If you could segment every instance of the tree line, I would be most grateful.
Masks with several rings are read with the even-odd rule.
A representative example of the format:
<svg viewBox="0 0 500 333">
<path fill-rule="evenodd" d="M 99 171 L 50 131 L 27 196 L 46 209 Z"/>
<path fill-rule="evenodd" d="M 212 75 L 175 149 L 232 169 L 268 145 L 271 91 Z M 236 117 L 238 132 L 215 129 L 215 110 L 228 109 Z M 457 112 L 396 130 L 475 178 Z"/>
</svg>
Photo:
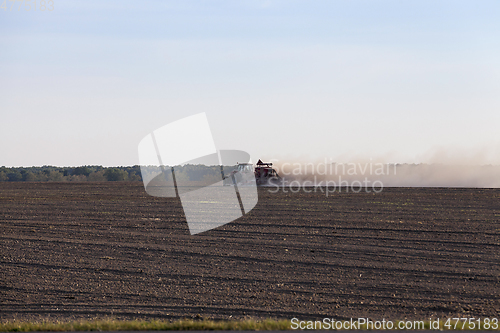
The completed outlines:
<svg viewBox="0 0 500 333">
<path fill-rule="evenodd" d="M 124 167 L 83 166 L 73 167 L 58 167 L 52 166 L 30 167 L 0 167 L 0 182 L 43 182 L 47 181 L 54 182 L 61 182 L 74 181 L 78 182 L 93 181 L 142 181 L 141 167 L 137 165 L 136 166 Z M 187 164 L 183 166 L 177 166 L 175 174 L 177 180 L 198 181 L 212 179 L 220 181 L 221 173 L 219 166 L 194 165 Z M 227 173 L 233 170 L 234 167 L 225 167 Z M 158 167 L 152 167 L 156 172 Z"/>
<path fill-rule="evenodd" d="M 49 181 L 56 182 L 77 181 L 81 182 L 88 181 L 142 181 L 140 166 L 122 167 L 85 166 L 73 167 L 58 167 L 52 166 L 30 167 L 0 167 L 0 168 L 0 182 L 17 182 L 21 181 L 30 182 L 40 182 Z"/>
</svg>

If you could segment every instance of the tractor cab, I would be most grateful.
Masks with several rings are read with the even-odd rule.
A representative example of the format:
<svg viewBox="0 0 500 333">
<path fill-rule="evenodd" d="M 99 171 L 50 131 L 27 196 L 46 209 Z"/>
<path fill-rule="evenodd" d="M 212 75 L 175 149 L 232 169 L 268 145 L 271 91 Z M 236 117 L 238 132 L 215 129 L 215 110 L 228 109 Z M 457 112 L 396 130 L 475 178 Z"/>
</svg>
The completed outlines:
<svg viewBox="0 0 500 333">
<path fill-rule="evenodd" d="M 255 172 L 256 181 L 257 185 L 265 185 L 279 180 L 281 178 L 280 177 L 274 168 L 272 168 L 272 163 L 268 163 L 262 162 L 259 158 L 259 160 L 256 165 L 254 174 Z"/>
<path fill-rule="evenodd" d="M 238 164 L 238 168 L 237 171 L 243 173 L 253 173 L 254 171 L 253 165 L 249 163 L 240 163 L 242 164 Z"/>
<path fill-rule="evenodd" d="M 263 185 L 268 185 L 272 183 L 276 183 L 282 181 L 276 170 L 272 168 L 272 163 L 265 163 L 259 160 L 255 167 L 250 163 L 238 163 L 237 168 L 225 176 L 223 172 L 223 184 L 227 186 L 235 184 L 244 184 L 252 185 L 250 184 Z"/>
</svg>

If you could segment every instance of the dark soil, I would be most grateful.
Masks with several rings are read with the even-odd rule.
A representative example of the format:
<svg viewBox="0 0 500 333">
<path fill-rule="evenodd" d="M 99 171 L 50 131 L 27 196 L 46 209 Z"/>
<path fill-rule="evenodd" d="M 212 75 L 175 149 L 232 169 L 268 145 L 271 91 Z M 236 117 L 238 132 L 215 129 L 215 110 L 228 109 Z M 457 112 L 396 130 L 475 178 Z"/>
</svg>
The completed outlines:
<svg viewBox="0 0 500 333">
<path fill-rule="evenodd" d="M 61 320 L 110 317 L 124 319 L 140 318 L 144 319 L 207 318 L 221 319 L 258 318 L 364 318 L 394 320 L 408 318 L 423 320 L 433 317 L 500 317 L 500 189 L 416 188 L 389 188 L 380 193 L 335 193 L 326 197 L 322 192 L 271 193 L 265 188 L 259 188 L 259 203 L 249 214 L 225 226 L 194 236 L 190 236 L 180 202 L 174 198 L 155 198 L 147 195 L 140 182 L 70 183 L 0 183 L 0 320 Z"/>
</svg>

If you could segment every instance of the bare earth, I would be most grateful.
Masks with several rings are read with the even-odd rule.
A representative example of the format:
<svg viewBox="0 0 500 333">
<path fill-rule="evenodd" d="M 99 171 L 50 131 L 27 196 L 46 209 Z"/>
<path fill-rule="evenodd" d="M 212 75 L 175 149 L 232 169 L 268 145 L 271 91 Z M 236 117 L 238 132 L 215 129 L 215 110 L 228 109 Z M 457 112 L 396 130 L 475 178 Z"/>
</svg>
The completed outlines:
<svg viewBox="0 0 500 333">
<path fill-rule="evenodd" d="M 258 318 L 364 318 L 394 320 L 406 318 L 424 320 L 433 317 L 500 317 L 500 189 L 387 188 L 381 193 L 337 193 L 327 197 L 322 193 L 269 193 L 269 189 L 259 188 L 259 203 L 249 214 L 225 226 L 194 236 L 189 235 L 181 205 L 177 199 L 149 197 L 140 183 L 0 183 L 0 320 L 61 320 L 110 317 L 124 319 L 140 318 L 144 319 L 209 318 L 221 319 Z"/>
</svg>

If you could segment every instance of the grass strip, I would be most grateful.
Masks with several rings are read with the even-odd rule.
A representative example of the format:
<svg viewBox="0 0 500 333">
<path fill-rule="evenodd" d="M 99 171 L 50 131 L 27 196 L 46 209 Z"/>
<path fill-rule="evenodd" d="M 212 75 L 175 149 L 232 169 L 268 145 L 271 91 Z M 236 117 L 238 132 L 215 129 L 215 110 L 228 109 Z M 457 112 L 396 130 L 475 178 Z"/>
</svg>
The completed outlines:
<svg viewBox="0 0 500 333">
<path fill-rule="evenodd" d="M 0 332 L 23 332 L 46 331 L 54 332 L 63 331 L 134 331 L 157 330 L 245 330 L 249 331 L 264 330 L 290 330 L 290 320 L 280 320 L 266 319 L 264 320 L 219 321 L 205 320 L 180 320 L 174 321 L 152 320 L 148 321 L 144 320 L 94 320 L 90 321 L 52 322 L 25 322 L 13 321 L 0 323 Z"/>
<path fill-rule="evenodd" d="M 29 332 L 42 331 L 49 332 L 72 331 L 144 331 L 195 330 L 199 331 L 210 330 L 230 330 L 253 331 L 280 330 L 292 330 L 292 324 L 290 320 L 277 320 L 273 319 L 257 320 L 224 321 L 202 320 L 193 320 L 185 319 L 173 321 L 157 320 L 118 320 L 109 319 L 105 320 L 75 321 L 64 322 L 54 321 L 32 322 L 11 321 L 0 323 L 0 332 Z M 408 330 L 427 330 L 431 329 L 436 330 L 478 330 L 478 326 L 455 320 L 439 321 L 439 329 L 427 321 L 418 321 L 419 325 L 411 328 L 407 326 Z M 303 327 L 307 329 L 322 330 L 335 330 L 335 327 L 314 326 L 318 321 L 307 321 Z M 500 331 L 500 326 L 497 319 L 494 321 L 489 321 L 487 327 L 482 325 L 480 330 L 487 330 Z M 371 326 L 365 324 L 355 327 L 360 330 L 379 330 Z M 392 330 L 397 330 L 400 323 L 405 324 L 412 323 L 408 321 L 394 321 L 394 326 Z M 401 328 L 405 328 L 404 324 Z"/>
</svg>

